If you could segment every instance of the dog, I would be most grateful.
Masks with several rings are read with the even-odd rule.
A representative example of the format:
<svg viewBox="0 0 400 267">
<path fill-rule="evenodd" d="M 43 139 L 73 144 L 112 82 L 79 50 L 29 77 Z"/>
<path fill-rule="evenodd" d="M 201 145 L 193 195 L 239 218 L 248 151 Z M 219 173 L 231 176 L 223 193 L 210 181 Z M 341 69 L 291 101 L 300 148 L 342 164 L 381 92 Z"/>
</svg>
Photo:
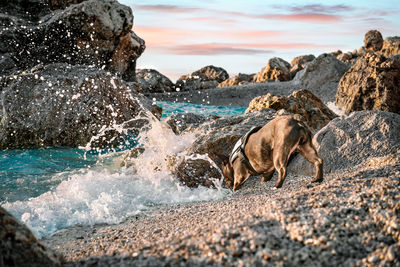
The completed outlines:
<svg viewBox="0 0 400 267">
<path fill-rule="evenodd" d="M 265 182 L 270 181 L 276 169 L 278 173 L 278 179 L 275 185 L 276 189 L 282 187 L 284 181 L 287 174 L 287 165 L 290 157 L 293 152 L 301 154 L 304 158 L 315 166 L 316 172 L 312 182 L 319 182 L 323 181 L 323 161 L 318 155 L 312 143 L 312 132 L 301 121 L 297 116 L 278 116 L 262 127 L 258 127 L 251 130 L 237 142 L 229 157 L 223 156 L 221 169 L 227 185 L 231 188 L 233 183 L 233 193 L 240 188 L 250 175 L 263 175 L 260 181 Z"/>
</svg>

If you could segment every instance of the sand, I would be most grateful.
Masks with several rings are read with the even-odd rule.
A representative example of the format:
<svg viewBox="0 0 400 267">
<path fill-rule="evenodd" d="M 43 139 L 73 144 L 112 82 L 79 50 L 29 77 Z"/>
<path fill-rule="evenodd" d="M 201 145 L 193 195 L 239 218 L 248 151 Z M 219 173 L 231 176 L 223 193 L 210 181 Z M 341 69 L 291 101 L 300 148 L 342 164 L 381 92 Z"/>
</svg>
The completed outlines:
<svg viewBox="0 0 400 267">
<path fill-rule="evenodd" d="M 323 183 L 311 184 L 311 177 L 297 176 L 289 174 L 282 188 L 275 190 L 276 173 L 271 181 L 264 183 L 259 182 L 259 177 L 251 177 L 241 189 L 222 200 L 171 205 L 157 205 L 140 215 L 133 217 L 118 225 L 99 225 L 91 227 L 77 227 L 62 230 L 51 237 L 42 241 L 45 245 L 62 254 L 65 259 L 65 266 L 226 266 L 258 266 L 265 265 L 292 266 L 400 266 L 400 195 L 398 191 L 400 183 L 400 162 L 390 165 L 377 167 L 361 166 L 338 173 L 326 174 Z"/>
</svg>

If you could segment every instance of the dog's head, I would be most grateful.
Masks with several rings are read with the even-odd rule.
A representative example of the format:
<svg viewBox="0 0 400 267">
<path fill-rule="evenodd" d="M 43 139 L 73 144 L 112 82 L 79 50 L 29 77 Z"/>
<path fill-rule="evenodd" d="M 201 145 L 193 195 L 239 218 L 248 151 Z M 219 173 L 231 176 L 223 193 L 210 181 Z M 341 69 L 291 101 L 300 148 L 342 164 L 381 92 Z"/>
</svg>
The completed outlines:
<svg viewBox="0 0 400 267">
<path fill-rule="evenodd" d="M 224 177 L 224 181 L 225 183 L 228 188 L 233 188 L 234 182 L 234 170 L 233 170 L 231 162 L 229 161 L 229 157 L 224 157 L 222 160 L 221 169 Z"/>
</svg>

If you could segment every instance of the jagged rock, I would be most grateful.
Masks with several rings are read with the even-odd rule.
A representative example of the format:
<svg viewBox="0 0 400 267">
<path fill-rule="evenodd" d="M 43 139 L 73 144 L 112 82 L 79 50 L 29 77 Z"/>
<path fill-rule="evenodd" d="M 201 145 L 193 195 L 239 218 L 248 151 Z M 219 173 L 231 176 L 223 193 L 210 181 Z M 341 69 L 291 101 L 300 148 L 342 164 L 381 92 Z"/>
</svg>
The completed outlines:
<svg viewBox="0 0 400 267">
<path fill-rule="evenodd" d="M 400 148 L 400 114 L 379 111 L 361 111 L 354 112 L 349 115 L 336 118 L 314 135 L 313 143 L 317 150 L 318 154 L 324 161 L 324 173 L 335 172 L 348 168 L 356 166 L 361 163 L 365 164 L 369 164 L 375 168 L 379 168 L 379 163 L 386 164 L 393 162 L 399 162 Z M 288 172 L 293 172 L 308 175 L 313 174 L 313 167 L 301 157 L 296 157 L 289 167 Z"/>
<path fill-rule="evenodd" d="M 0 149 L 11 148 L 46 146 L 70 146 L 74 147 L 85 145 L 90 141 L 92 137 L 99 136 L 99 139 L 92 140 L 92 146 L 100 146 L 107 145 L 113 140 L 112 144 L 117 144 L 125 134 L 134 133 L 146 122 L 146 116 L 138 115 L 146 112 L 143 106 L 151 110 L 151 105 L 148 100 L 131 91 L 127 83 L 108 72 L 90 68 L 86 66 L 73 66 L 63 63 L 48 65 L 40 69 L 34 69 L 30 72 L 6 77 L 0 80 L 1 91 L 0 100 Z M 117 124 L 126 131 L 116 130 Z"/>
<path fill-rule="evenodd" d="M 380 32 L 376 30 L 370 30 L 365 34 L 364 41 L 364 46 L 366 49 L 374 52 L 379 51 L 382 49 L 383 44 L 383 40 L 382 36 Z"/>
<path fill-rule="evenodd" d="M 356 62 L 342 78 L 339 84 L 336 99 L 336 105 L 344 109 L 344 113 L 360 110 L 380 110 L 400 113 L 400 62 L 385 57 L 375 53 L 367 53 Z"/>
<path fill-rule="evenodd" d="M 383 43 L 382 52 L 386 57 L 391 57 L 395 56 L 400 55 L 400 37 L 396 36 L 392 37 L 386 37 Z"/>
<path fill-rule="evenodd" d="M 328 122 L 337 117 L 320 99 L 304 88 L 303 90 L 298 90 L 287 96 L 274 96 L 270 94 L 254 98 L 250 103 L 246 113 L 254 112 L 263 109 L 272 109 L 277 110 L 283 109 L 290 113 L 302 115 L 305 119 L 305 123 L 313 130 L 319 129 L 325 126 Z"/>
<path fill-rule="evenodd" d="M 282 59 L 278 57 L 274 57 L 274 58 L 269 59 L 267 65 L 258 73 L 253 78 L 254 82 L 266 82 L 271 80 L 274 81 L 286 81 L 290 80 L 290 69 L 291 67 L 289 63 Z"/>
<path fill-rule="evenodd" d="M 247 74 L 239 73 L 239 74 L 226 80 L 222 82 L 218 85 L 219 88 L 224 87 L 236 85 L 241 85 L 251 83 L 255 74 Z"/>
<path fill-rule="evenodd" d="M 303 69 L 304 69 L 307 64 L 315 59 L 315 56 L 310 54 L 311 55 L 305 55 L 296 57 L 291 61 L 291 65 L 290 74 L 291 79 L 293 79 L 297 73 L 299 71 Z"/>
<path fill-rule="evenodd" d="M 334 56 L 327 54 L 322 54 L 314 60 L 308 64 L 303 70 L 299 71 L 293 80 L 294 84 L 299 84 L 311 91 L 315 95 L 323 101 L 334 101 L 336 94 L 338 84 L 340 80 L 343 75 L 348 69 L 349 65 L 340 61 Z"/>
<path fill-rule="evenodd" d="M 49 5 L 50 9 L 55 10 L 60 9 L 64 9 L 73 4 L 77 4 L 88 0 L 49 0 Z"/>
<path fill-rule="evenodd" d="M 358 50 L 351 51 L 344 53 L 339 54 L 336 58 L 342 62 L 347 63 L 352 65 L 355 64 L 355 63 L 360 55 L 364 54 L 364 51 L 361 50 L 362 48 L 358 51 Z"/>
<path fill-rule="evenodd" d="M 30 0 L 36 8 L 43 7 L 34 20 L 21 15 L 17 12 L 5 13 L 8 9 L 0 9 L 3 14 L 2 24 L 7 26 L 1 29 L 0 54 L 11 54 L 13 59 L 19 70 L 24 70 L 39 64 L 47 64 L 55 62 L 64 62 L 72 64 L 86 64 L 104 68 L 122 74 L 125 79 L 134 79 L 135 75 L 136 60 L 145 49 L 144 41 L 131 32 L 133 20 L 131 8 L 120 4 L 114 0 L 89 0 L 72 5 L 65 9 L 59 9 L 51 13 L 46 2 L 39 0 L 35 1 Z M 18 10 L 23 9 L 27 3 L 23 1 L 17 1 L 11 5 Z"/>
<path fill-rule="evenodd" d="M 200 185 L 206 187 L 210 187 L 214 186 L 213 180 L 217 179 L 219 180 L 222 176 L 220 172 L 210 161 L 203 159 L 195 159 L 187 158 L 181 156 L 169 159 L 169 166 L 172 174 L 183 184 L 191 188 L 196 188 Z"/>
<path fill-rule="evenodd" d="M 40 243 L 37 240 L 30 230 L 4 209 L 0 206 L 0 266 L 61 266 L 62 257 L 44 246 Z"/>
<path fill-rule="evenodd" d="M 175 91 L 175 87 L 171 80 L 157 71 L 158 70 L 150 69 L 138 69 L 140 70 L 136 70 L 136 77 L 138 85 L 142 93 L 158 93 L 171 92 Z"/>
<path fill-rule="evenodd" d="M 271 109 L 265 109 L 260 111 L 237 116 L 229 116 L 206 122 L 200 125 L 199 127 L 190 129 L 189 131 L 194 133 L 197 139 L 185 150 L 189 155 L 194 154 L 207 154 L 219 167 L 220 161 L 216 155 L 228 155 L 231 151 L 236 141 L 254 126 L 263 126 L 276 116 L 276 111 Z"/>
<path fill-rule="evenodd" d="M 200 90 L 204 89 L 213 88 L 217 88 L 218 84 L 229 78 L 228 72 L 222 68 L 216 67 L 211 65 L 202 68 L 190 74 L 182 76 L 177 80 L 176 85 L 177 90 L 184 91 Z"/>
<path fill-rule="evenodd" d="M 24 23 L 30 24 L 36 22 L 43 16 L 50 12 L 48 0 L 16 0 L 14 1 L 0 1 L 0 21 L 2 22 L 0 25 L 5 26 L 11 26 L 17 21 L 24 20 Z"/>
<path fill-rule="evenodd" d="M 216 115 L 212 115 L 204 116 L 192 113 L 178 113 L 165 118 L 164 122 L 168 124 L 171 128 L 175 134 L 180 134 L 187 129 L 190 128 L 194 129 L 204 122 L 214 120 L 219 118 L 220 117 Z"/>
</svg>

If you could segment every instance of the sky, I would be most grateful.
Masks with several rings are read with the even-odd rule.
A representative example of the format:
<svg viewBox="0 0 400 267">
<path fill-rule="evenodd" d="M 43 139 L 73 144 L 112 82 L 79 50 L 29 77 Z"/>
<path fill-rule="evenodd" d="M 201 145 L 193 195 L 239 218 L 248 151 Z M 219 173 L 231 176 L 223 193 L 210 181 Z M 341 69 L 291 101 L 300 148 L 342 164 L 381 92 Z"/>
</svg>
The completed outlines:
<svg viewBox="0 0 400 267">
<path fill-rule="evenodd" d="M 226 0 L 185 0 L 181 1 L 171 0 L 147 0 L 141 1 L 119 0 L 119 2 L 132 7 L 134 18 L 133 31 L 146 42 L 146 49 L 137 62 L 137 68 L 151 68 L 157 70 L 174 81 L 182 75 L 188 74 L 210 64 L 225 69 L 232 76 L 241 73 L 255 73 L 260 71 L 271 57 L 279 57 L 289 62 L 296 56 L 311 54 L 318 55 L 339 50 L 345 52 L 360 48 L 363 44 L 364 35 L 368 30 L 375 29 L 379 30 L 385 38 L 389 36 L 400 36 L 400 7 L 399 0 L 390 0 L 368 1 L 364 0 L 348 1 L 327 0 L 323 1 L 314 1 L 300 0 L 296 1 Z"/>
</svg>

